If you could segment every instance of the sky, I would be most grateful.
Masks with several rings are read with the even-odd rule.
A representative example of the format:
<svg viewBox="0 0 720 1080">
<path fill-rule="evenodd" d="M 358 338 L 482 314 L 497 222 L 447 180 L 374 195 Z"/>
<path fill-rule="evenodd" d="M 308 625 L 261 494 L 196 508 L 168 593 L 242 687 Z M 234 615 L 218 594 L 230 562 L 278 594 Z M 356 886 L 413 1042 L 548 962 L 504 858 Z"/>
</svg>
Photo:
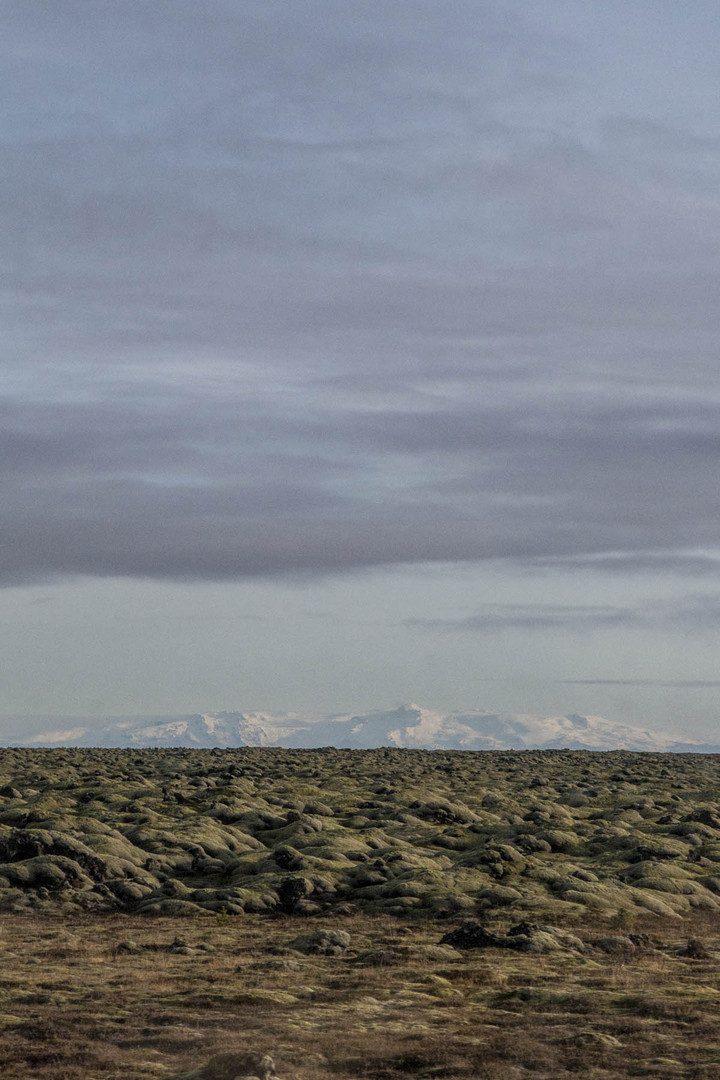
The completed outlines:
<svg viewBox="0 0 720 1080">
<path fill-rule="evenodd" d="M 0 39 L 0 649 L 0 715 L 19 717 L 163 714 L 221 710 L 365 711 L 415 701 L 432 709 L 590 714 L 705 737 L 720 727 L 720 374 L 717 266 L 720 253 L 720 18 L 715 0 L 542 0 L 300 0 L 5 0 Z"/>
</svg>

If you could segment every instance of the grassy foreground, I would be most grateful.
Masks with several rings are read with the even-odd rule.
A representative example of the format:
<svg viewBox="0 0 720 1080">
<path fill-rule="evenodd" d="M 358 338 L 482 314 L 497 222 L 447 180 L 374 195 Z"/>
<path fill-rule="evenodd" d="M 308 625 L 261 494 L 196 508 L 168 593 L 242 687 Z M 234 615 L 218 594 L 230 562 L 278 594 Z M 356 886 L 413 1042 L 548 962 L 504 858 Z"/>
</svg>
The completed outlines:
<svg viewBox="0 0 720 1080">
<path fill-rule="evenodd" d="M 270 1054 L 284 1080 L 451 1078 L 556 1080 L 562 1078 L 685 1077 L 716 1080 L 720 1070 L 720 757 L 566 752 L 492 753 L 244 749 L 228 751 L 7 750 L 0 751 L 0 1076 L 28 1080 L 141 1080 L 194 1074 L 195 1080 L 228 1080 L 264 1072 L 250 1057 L 209 1062 L 217 1054 Z M 477 927 L 463 936 L 453 932 L 470 921 Z"/>
<path fill-rule="evenodd" d="M 653 919 L 650 940 L 638 947 L 623 946 L 621 934 L 611 946 L 605 928 L 579 927 L 584 949 L 541 954 L 494 950 L 463 952 L 436 945 L 447 927 L 424 921 L 406 925 L 390 917 L 353 916 L 342 921 L 350 943 L 339 955 L 307 954 L 290 946 L 309 926 L 292 917 L 248 916 L 228 922 L 213 915 L 184 920 L 122 916 L 8 917 L 2 931 L 0 1076 L 29 1080 L 162 1080 L 201 1066 L 215 1055 L 234 1050 L 272 1054 L 279 1076 L 304 1080 L 367 1078 L 406 1080 L 417 1077 L 556 1080 L 560 1078 L 689 1077 L 715 1080 L 720 1073 L 718 927 L 699 915 L 681 925 Z M 705 960 L 684 956 L 689 931 L 702 938 L 707 951 Z"/>
</svg>

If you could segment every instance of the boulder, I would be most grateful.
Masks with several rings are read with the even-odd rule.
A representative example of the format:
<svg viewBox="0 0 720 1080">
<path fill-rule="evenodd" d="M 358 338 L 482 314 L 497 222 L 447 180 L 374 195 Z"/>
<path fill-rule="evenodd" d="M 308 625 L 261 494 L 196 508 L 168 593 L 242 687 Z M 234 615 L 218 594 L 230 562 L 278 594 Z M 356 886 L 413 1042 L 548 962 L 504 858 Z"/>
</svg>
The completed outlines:
<svg viewBox="0 0 720 1080">
<path fill-rule="evenodd" d="M 248 1077 L 257 1078 L 261 1080 L 273 1080 L 276 1074 L 273 1060 L 269 1055 L 249 1052 L 250 1053 L 224 1053 L 211 1058 L 207 1063 L 191 1071 L 177 1076 L 175 1080 L 243 1080 Z"/>
<path fill-rule="evenodd" d="M 290 943 L 290 947 L 295 950 L 306 954 L 327 955 L 342 955 L 350 945 L 351 941 L 350 935 L 344 930 L 321 929 L 312 933 L 300 936 Z"/>
<path fill-rule="evenodd" d="M 511 927 L 505 935 L 493 933 L 477 923 L 469 922 L 445 935 L 440 941 L 439 945 L 448 945 L 456 949 L 501 948 L 524 952 L 535 952 L 539 953 L 556 951 L 565 948 L 580 950 L 584 947 L 581 940 L 571 933 L 552 927 L 523 921 Z"/>
</svg>

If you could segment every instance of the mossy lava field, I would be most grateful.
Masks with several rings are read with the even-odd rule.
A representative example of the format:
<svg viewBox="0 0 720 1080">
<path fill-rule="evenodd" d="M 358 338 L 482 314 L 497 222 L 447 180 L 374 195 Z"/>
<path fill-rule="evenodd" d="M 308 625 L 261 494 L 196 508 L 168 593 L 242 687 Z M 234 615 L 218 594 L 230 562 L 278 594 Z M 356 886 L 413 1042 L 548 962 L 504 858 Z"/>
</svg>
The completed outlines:
<svg viewBox="0 0 720 1080">
<path fill-rule="evenodd" d="M 490 1080 L 682 1076 L 708 1079 L 720 1076 L 720 756 L 573 752 L 485 752 L 247 748 L 238 750 L 1 750 L 0 755 L 0 895 L 3 971 L 0 977 L 0 1076 L 68 1080 L 191 1076 L 206 1080 L 258 1077 L 339 1078 L 486 1077 Z"/>
</svg>

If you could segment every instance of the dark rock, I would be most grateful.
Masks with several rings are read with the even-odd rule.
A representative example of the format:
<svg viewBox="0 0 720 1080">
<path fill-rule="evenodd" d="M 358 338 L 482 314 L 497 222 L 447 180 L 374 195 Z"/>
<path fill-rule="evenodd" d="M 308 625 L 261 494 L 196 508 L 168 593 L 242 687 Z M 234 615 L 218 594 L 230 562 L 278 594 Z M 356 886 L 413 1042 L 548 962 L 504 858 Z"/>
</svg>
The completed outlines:
<svg viewBox="0 0 720 1080">
<path fill-rule="evenodd" d="M 176 1080 L 238 1080 L 243 1077 L 256 1077 L 260 1080 L 272 1080 L 275 1076 L 275 1067 L 273 1059 L 268 1055 L 253 1053 L 226 1053 L 214 1057 L 204 1065 L 188 1073 L 181 1074 Z"/>
<path fill-rule="evenodd" d="M 282 869 L 295 871 L 302 870 L 306 865 L 306 861 L 297 850 L 289 846 L 281 846 L 273 851 L 272 857 L 276 864 Z"/>
<path fill-rule="evenodd" d="M 499 948 L 510 949 L 521 952 L 549 952 L 564 948 L 583 949 L 582 942 L 573 935 L 549 926 L 523 921 L 511 927 L 506 935 L 499 935 L 489 931 L 477 923 L 470 922 L 447 934 L 440 941 L 439 945 L 448 945 L 456 949 Z"/>
<path fill-rule="evenodd" d="M 685 947 L 679 955 L 695 960 L 702 961 L 711 959 L 711 956 L 704 944 L 696 937 L 689 938 Z"/>
<path fill-rule="evenodd" d="M 627 936 L 631 943 L 637 948 L 652 948 L 653 944 L 652 938 L 647 933 L 629 933 Z"/>
<path fill-rule="evenodd" d="M 507 938 L 497 935 L 487 930 L 478 923 L 469 922 L 443 936 L 438 944 L 449 945 L 455 948 L 464 949 L 486 948 L 491 947 L 499 948 L 514 947 L 508 943 Z"/>
<path fill-rule="evenodd" d="M 289 914 L 298 913 L 301 902 L 306 900 L 313 893 L 313 884 L 308 878 L 300 876 L 286 877 L 281 881 L 278 889 L 279 905 L 282 910 Z"/>
<path fill-rule="evenodd" d="M 681 819 L 685 822 L 694 822 L 703 824 L 715 830 L 720 830 L 720 818 L 714 813 L 706 808 L 692 811 Z"/>
</svg>

